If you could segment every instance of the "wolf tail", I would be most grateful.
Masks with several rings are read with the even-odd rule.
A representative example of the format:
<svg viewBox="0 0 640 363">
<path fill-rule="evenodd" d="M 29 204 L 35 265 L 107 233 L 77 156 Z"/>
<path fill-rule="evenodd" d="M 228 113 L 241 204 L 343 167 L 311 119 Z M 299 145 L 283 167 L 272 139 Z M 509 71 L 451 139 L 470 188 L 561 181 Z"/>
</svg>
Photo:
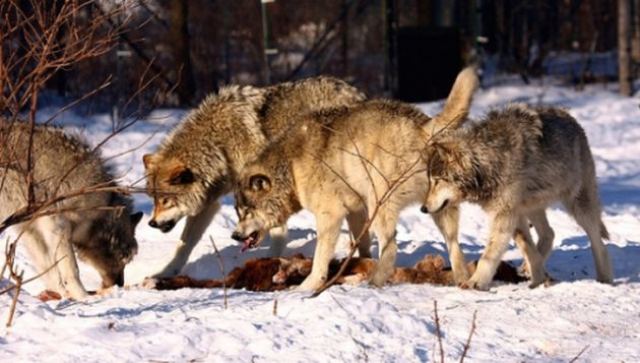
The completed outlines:
<svg viewBox="0 0 640 363">
<path fill-rule="evenodd" d="M 445 103 L 443 110 L 430 121 L 426 126 L 429 130 L 431 135 L 435 135 L 445 129 L 448 128 L 454 129 L 460 126 L 466 119 L 468 115 L 473 95 L 479 84 L 475 66 L 470 66 L 462 70 L 458 75 L 453 85 L 449 95 Z"/>
</svg>

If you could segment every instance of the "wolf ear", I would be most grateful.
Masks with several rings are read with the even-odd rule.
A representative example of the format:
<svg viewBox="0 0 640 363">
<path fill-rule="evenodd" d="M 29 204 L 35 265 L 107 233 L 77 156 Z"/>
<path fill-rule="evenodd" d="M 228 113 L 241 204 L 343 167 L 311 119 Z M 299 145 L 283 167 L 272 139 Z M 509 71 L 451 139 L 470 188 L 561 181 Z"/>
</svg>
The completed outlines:
<svg viewBox="0 0 640 363">
<path fill-rule="evenodd" d="M 145 169 L 149 169 L 154 162 L 154 155 L 152 154 L 146 154 L 144 155 L 143 156 L 143 163 L 145 167 Z"/>
<path fill-rule="evenodd" d="M 257 174 L 252 176 L 251 176 L 249 180 L 249 185 L 252 190 L 257 192 L 258 191 L 268 191 L 271 187 L 271 183 L 270 178 L 263 174 Z"/>
<path fill-rule="evenodd" d="M 191 170 L 185 167 L 183 167 L 173 171 L 169 179 L 169 185 L 180 185 L 189 184 L 194 181 L 194 176 Z"/>
<path fill-rule="evenodd" d="M 438 176 L 441 176 L 444 172 L 446 156 L 447 151 L 445 146 L 439 143 L 433 143 L 429 145 L 430 151 L 428 155 L 427 166 L 428 164 L 428 173 Z"/>
<path fill-rule="evenodd" d="M 130 220 L 133 227 L 135 229 L 137 225 L 140 221 L 143 215 L 143 212 L 139 211 L 141 212 L 137 212 L 130 215 Z"/>
</svg>

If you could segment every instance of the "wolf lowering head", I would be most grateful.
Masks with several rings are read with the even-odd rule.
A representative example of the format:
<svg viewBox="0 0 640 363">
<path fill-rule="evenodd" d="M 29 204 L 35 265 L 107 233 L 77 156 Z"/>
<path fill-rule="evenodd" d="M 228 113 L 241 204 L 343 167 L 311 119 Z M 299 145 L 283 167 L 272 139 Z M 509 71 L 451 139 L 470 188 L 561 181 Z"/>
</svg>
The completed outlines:
<svg viewBox="0 0 640 363">
<path fill-rule="evenodd" d="M 435 143 L 430 144 L 427 154 L 427 191 L 425 199 L 421 209 L 422 213 L 438 213 L 448 206 L 460 204 L 465 195 L 465 188 L 473 186 L 480 187 L 482 183 L 480 175 L 474 171 L 476 168 L 471 155 L 457 151 L 459 151 L 460 146 L 449 143 Z"/>
<path fill-rule="evenodd" d="M 107 288 L 115 285 L 124 286 L 124 269 L 137 253 L 138 245 L 134 235 L 135 229 L 143 214 L 142 212 L 130 214 L 130 201 L 123 198 L 123 205 L 114 204 L 114 209 L 105 214 L 102 220 L 91 221 L 89 225 L 74 229 L 74 238 L 83 238 L 91 241 L 87 243 L 79 241 L 75 243 L 79 257 L 94 267 L 102 279 L 102 287 Z M 88 235 L 80 236 L 84 233 Z"/>
<path fill-rule="evenodd" d="M 233 239 L 243 243 L 243 249 L 257 247 L 271 228 L 284 224 L 291 215 L 299 211 L 301 207 L 295 193 L 290 168 L 286 160 L 278 160 L 272 157 L 264 160 L 259 160 L 249 166 L 242 172 L 235 192 L 236 210 L 239 217 L 239 222 L 232 235 Z"/>
<path fill-rule="evenodd" d="M 28 187 L 24 175 L 26 160 L 18 156 L 26 155 L 30 137 L 32 137 L 34 198 L 38 201 L 46 201 L 55 196 L 65 196 L 89 188 L 103 185 L 114 190 L 96 191 L 61 200 L 51 211 L 56 213 L 39 217 L 30 222 L 15 226 L 20 232 L 25 246 L 32 257 L 37 270 L 41 274 L 47 289 L 57 292 L 64 296 L 79 300 L 89 296 L 79 277 L 76 255 L 97 270 L 102 279 L 102 286 L 106 288 L 116 284 L 122 286 L 124 282 L 124 268 L 138 251 L 134 231 L 142 216 L 141 212 L 132 214 L 132 200 L 119 190 L 112 171 L 99 154 L 80 137 L 58 128 L 39 125 L 32 131 L 27 123 L 17 122 L 10 128 L 0 128 L 4 143 L 0 150 L 0 164 L 17 166 L 2 169 L 3 187 L 0 191 L 0 221 L 28 203 L 26 198 Z"/>
<path fill-rule="evenodd" d="M 146 154 L 143 159 L 147 174 L 147 190 L 154 200 L 153 216 L 149 223 L 151 227 L 157 228 L 164 232 L 169 232 L 182 217 L 197 215 L 210 198 L 213 201 L 228 191 L 227 180 L 229 172 L 222 161 L 218 164 L 214 163 L 206 167 L 206 174 L 200 171 L 199 165 L 192 163 L 188 166 L 182 161 L 176 158 L 165 158 L 159 154 Z"/>
</svg>

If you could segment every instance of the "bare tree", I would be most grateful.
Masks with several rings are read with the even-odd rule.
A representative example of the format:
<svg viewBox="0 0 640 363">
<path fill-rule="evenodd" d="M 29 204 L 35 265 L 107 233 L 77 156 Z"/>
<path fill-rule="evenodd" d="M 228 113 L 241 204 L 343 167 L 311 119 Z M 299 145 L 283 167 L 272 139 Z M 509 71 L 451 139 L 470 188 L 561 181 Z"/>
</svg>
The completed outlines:
<svg viewBox="0 0 640 363">
<path fill-rule="evenodd" d="M 179 99 L 180 105 L 190 105 L 193 101 L 193 97 L 195 93 L 195 83 L 190 53 L 189 17 L 189 2 L 181 0 L 172 0 L 170 6 L 170 33 L 171 45 L 175 67 L 175 73 L 177 80 L 177 92 Z"/>
</svg>

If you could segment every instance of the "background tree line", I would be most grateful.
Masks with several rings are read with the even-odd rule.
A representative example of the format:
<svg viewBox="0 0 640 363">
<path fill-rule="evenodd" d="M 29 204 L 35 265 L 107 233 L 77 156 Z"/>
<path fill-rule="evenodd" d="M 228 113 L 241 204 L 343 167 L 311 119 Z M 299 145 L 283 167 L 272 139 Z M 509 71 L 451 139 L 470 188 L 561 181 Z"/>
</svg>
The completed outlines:
<svg viewBox="0 0 640 363">
<path fill-rule="evenodd" d="M 113 82 L 83 107 L 90 111 L 104 110 L 135 97 L 134 105 L 191 106 L 224 84 L 235 83 L 262 85 L 321 74 L 333 75 L 345 79 L 373 95 L 394 95 L 403 84 L 394 83 L 394 73 L 403 62 L 395 47 L 404 30 L 412 28 L 437 29 L 455 29 L 457 54 L 445 55 L 427 44 L 425 57 L 458 57 L 462 63 L 478 57 L 497 72 L 518 73 L 524 81 L 547 74 L 561 75 L 577 83 L 621 78 L 621 92 L 630 95 L 632 78 L 640 61 L 640 0 L 456 0 L 262 0 L 127 0 L 128 10 L 111 17 L 106 28 L 119 29 L 111 51 L 58 71 L 47 83 L 45 100 L 76 98 L 95 89 L 110 76 Z M 77 21 L 82 22 L 106 14 L 118 3 L 114 0 L 89 1 L 79 13 Z M 9 53 L 27 54 L 29 43 L 18 33 L 3 41 L 4 56 Z M 48 4 L 52 18 L 67 0 L 41 0 Z M 25 18 L 31 13 L 30 0 L 0 0 L 20 3 Z M 140 91 L 141 74 L 152 77 L 151 84 Z M 56 36 L 61 44 L 70 40 L 63 28 Z M 426 69 L 425 75 L 436 74 L 439 69 Z"/>
</svg>

